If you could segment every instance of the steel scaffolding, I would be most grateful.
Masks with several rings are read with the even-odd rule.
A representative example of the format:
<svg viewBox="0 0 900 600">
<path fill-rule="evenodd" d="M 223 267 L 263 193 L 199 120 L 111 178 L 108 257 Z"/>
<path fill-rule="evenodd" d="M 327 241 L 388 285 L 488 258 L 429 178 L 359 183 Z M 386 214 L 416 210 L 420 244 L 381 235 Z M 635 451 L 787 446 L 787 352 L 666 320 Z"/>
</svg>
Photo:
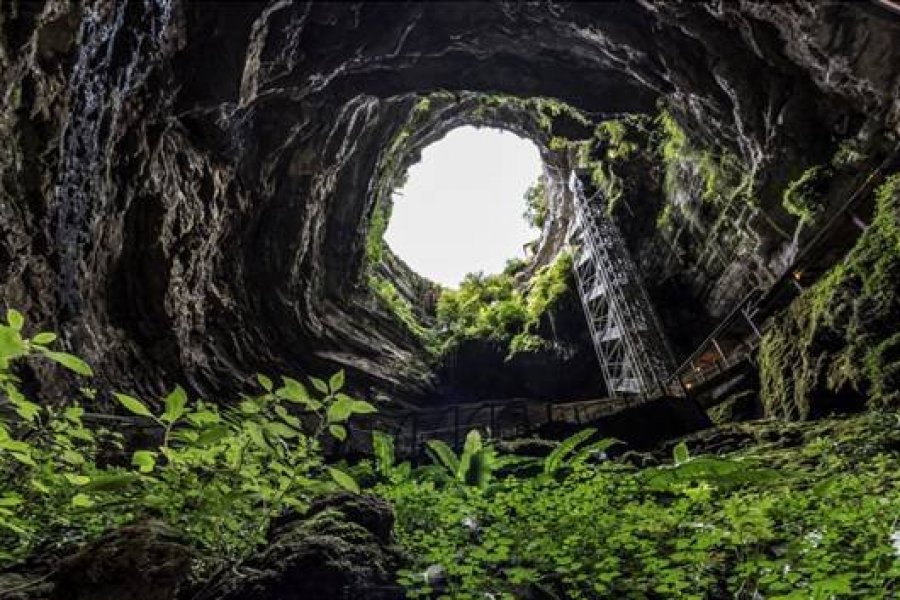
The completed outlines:
<svg viewBox="0 0 900 600">
<path fill-rule="evenodd" d="M 573 254 L 573 264 L 580 295 L 595 349 L 610 396 L 617 397 L 632 395 L 650 396 L 665 392 L 668 379 L 674 368 L 674 361 L 636 268 L 617 226 L 607 212 L 603 196 L 599 191 L 590 198 L 586 197 L 583 183 L 573 171 L 570 182 L 576 218 L 568 235 Z"/>
</svg>

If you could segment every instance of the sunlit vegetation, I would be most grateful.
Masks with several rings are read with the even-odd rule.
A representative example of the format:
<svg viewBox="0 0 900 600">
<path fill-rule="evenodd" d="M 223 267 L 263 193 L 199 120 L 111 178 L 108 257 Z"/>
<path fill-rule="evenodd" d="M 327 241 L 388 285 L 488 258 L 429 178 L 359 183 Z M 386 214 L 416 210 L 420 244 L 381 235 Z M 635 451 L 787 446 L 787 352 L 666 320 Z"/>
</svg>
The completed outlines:
<svg viewBox="0 0 900 600">
<path fill-rule="evenodd" d="M 27 336 L 24 317 L 11 309 L 0 329 L 0 380 L 12 411 L 0 419 L 0 564 L 20 560 L 35 551 L 95 539 L 106 531 L 150 515 L 170 525 L 206 558 L 192 567 L 201 576 L 244 556 L 262 542 L 270 520 L 287 508 L 303 509 L 317 496 L 335 490 L 375 494 L 389 500 L 397 515 L 394 533 L 407 558 L 397 577 L 410 598 L 524 598 L 768 598 L 772 599 L 893 598 L 900 589 L 900 419 L 895 412 L 872 412 L 849 419 L 800 424 L 761 422 L 730 426 L 724 439 L 744 439 L 743 449 L 724 455 L 703 454 L 704 438 L 676 444 L 669 455 L 622 453 L 622 444 L 588 428 L 551 447 L 543 458 L 511 454 L 478 430 L 470 431 L 458 452 L 439 439 L 426 442 L 430 464 L 399 461 L 392 436 L 374 432 L 371 457 L 352 465 L 327 460 L 322 446 L 346 440 L 348 419 L 375 411 L 373 404 L 345 395 L 342 371 L 327 380 L 256 377 L 258 393 L 224 404 L 192 399 L 178 386 L 161 398 L 144 400 L 121 393 L 112 394 L 132 433 L 142 429 L 153 433 L 137 446 L 121 430 L 94 425 L 81 400 L 65 399 L 39 404 L 27 398 L 14 371 L 23 362 L 50 360 L 82 377 L 91 377 L 91 368 L 79 358 L 52 349 L 56 336 L 44 331 Z M 550 302 L 562 289 L 552 268 L 544 272 L 519 301 L 520 320 Z M 476 285 L 508 300 L 513 294 L 502 281 Z M 878 234 L 878 241 L 899 248 L 896 236 Z M 99 392 L 84 387 L 85 402 L 92 402 Z M 882 209 L 895 200 L 882 190 Z"/>
<path fill-rule="evenodd" d="M 471 274 L 464 279 L 458 290 L 445 290 L 439 298 L 437 310 L 437 328 L 445 347 L 450 348 L 466 339 L 489 339 L 508 345 L 510 354 L 541 349 L 547 342 L 535 333 L 541 317 L 570 289 L 571 276 L 571 256 L 563 252 L 553 264 L 539 270 L 532 279 L 523 285 L 509 272 L 493 275 Z"/>
<path fill-rule="evenodd" d="M 524 196 L 526 208 L 523 217 L 531 226 L 539 229 L 543 228 L 546 222 L 549 208 L 547 194 L 546 177 L 542 175 L 535 184 L 528 188 Z"/>
<path fill-rule="evenodd" d="M 0 564 L 22 559 L 38 546 L 46 549 L 95 538 L 107 530 L 151 515 L 181 531 L 193 546 L 219 561 L 240 557 L 263 541 L 269 521 L 287 507 L 304 508 L 315 496 L 334 489 L 358 490 L 353 478 L 323 460 L 322 448 L 326 438 L 338 442 L 347 438 L 346 421 L 354 414 L 375 412 L 373 404 L 343 394 L 343 371 L 326 380 L 311 378 L 308 385 L 284 376 L 277 384 L 268 377 L 258 376 L 260 393 L 223 404 L 191 398 L 178 385 L 166 396 L 148 402 L 119 392 L 111 395 L 128 420 L 115 426 L 95 424 L 83 405 L 92 403 L 98 392 L 84 387 L 83 398 L 60 398 L 51 403 L 36 403 L 25 395 L 13 367 L 25 361 L 50 360 L 85 378 L 92 374 L 89 366 L 79 358 L 50 349 L 56 336 L 44 331 L 27 338 L 22 314 L 10 309 L 6 324 L 0 325 L 0 382 L 10 410 L 0 418 Z M 122 431 L 151 440 L 137 447 Z"/>
<path fill-rule="evenodd" d="M 874 414 L 854 420 L 826 422 L 801 428 L 771 424 L 749 425 L 743 430 L 773 441 L 729 456 L 692 456 L 687 444 L 676 445 L 671 462 L 642 470 L 607 457 L 610 440 L 596 440 L 591 431 L 562 444 L 544 460 L 501 454 L 480 438 L 468 440 L 461 456 L 438 444 L 431 449 L 437 467 L 388 466 L 380 459 L 381 482 L 374 489 L 392 501 L 398 514 L 397 532 L 403 546 L 415 557 L 413 566 L 400 574 L 411 596 L 470 599 L 538 597 L 555 598 L 761 598 L 802 600 L 851 597 L 890 598 L 900 589 L 900 461 L 893 447 L 898 442 L 896 415 Z M 436 565 L 447 578 L 435 582 Z M 801 442 L 781 442 L 799 436 Z"/>
<path fill-rule="evenodd" d="M 783 207 L 791 214 L 806 222 L 811 222 L 824 208 L 822 198 L 827 188 L 827 185 L 833 174 L 829 167 L 822 165 L 818 165 L 805 170 L 800 177 L 790 183 L 783 193 Z"/>
<path fill-rule="evenodd" d="M 869 403 L 883 407 L 897 406 L 900 401 L 900 335 L 896 334 L 896 319 L 900 309 L 897 292 L 900 287 L 900 175 L 894 175 L 877 190 L 875 218 L 846 258 L 801 295 L 776 321 L 764 337 L 760 349 L 760 371 L 763 401 L 769 413 L 792 417 L 809 417 L 812 411 L 810 400 L 824 393 L 848 392 L 847 397 L 866 397 Z"/>
</svg>

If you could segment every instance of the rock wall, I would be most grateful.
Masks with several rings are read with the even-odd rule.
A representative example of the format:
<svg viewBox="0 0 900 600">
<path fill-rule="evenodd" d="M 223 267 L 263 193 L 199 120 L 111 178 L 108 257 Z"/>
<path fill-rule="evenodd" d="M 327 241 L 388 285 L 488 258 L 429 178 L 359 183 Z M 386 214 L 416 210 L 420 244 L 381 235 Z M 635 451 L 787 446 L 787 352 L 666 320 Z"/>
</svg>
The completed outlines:
<svg viewBox="0 0 900 600">
<path fill-rule="evenodd" d="M 370 300 L 362 276 L 366 236 L 387 143 L 401 131 L 420 94 L 446 90 L 558 98 L 595 116 L 654 111 L 658 99 L 665 98 L 676 120 L 702 146 L 727 148 L 754 172 L 759 189 L 776 188 L 828 151 L 822 148 L 838 138 L 894 136 L 900 126 L 898 19 L 874 4 L 829 2 L 591 3 L 524 4 L 243 2 L 218 3 L 154 0 L 7 2 L 0 7 L 0 294 L 4 303 L 24 309 L 32 323 L 61 331 L 64 345 L 92 361 L 104 381 L 142 393 L 156 392 L 178 380 L 208 395 L 260 371 L 293 373 L 347 367 L 353 388 L 373 387 L 408 396 L 429 395 L 435 381 L 415 342 Z"/>
</svg>

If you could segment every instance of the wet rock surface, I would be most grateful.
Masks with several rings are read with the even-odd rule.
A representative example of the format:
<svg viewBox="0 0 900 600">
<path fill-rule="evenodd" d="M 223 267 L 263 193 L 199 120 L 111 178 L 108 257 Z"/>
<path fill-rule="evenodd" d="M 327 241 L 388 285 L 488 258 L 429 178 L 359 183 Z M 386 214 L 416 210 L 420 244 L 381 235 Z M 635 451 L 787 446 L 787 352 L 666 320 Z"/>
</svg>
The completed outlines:
<svg viewBox="0 0 900 600">
<path fill-rule="evenodd" d="M 403 598 L 402 590 L 394 584 L 394 574 L 402 558 L 392 544 L 393 513 L 389 505 L 379 498 L 342 493 L 320 499 L 303 515 L 291 514 L 275 520 L 271 525 L 266 546 L 247 560 L 224 573 L 195 596 L 196 600 L 311 600 L 321 598 Z"/>
<path fill-rule="evenodd" d="M 112 532 L 87 545 L 74 554 L 62 559 L 55 567 L 55 573 L 52 577 L 54 587 L 49 600 L 110 600 L 126 598 L 137 600 L 169 600 L 174 598 L 190 573 L 193 551 L 181 542 L 178 533 L 159 522 L 145 521 Z"/>
<path fill-rule="evenodd" d="M 668 97 L 678 119 L 699 138 L 731 147 L 757 173 L 778 173 L 838 135 L 874 136 L 898 129 L 898 21 L 871 3 L 563 3 L 553 5 L 465 4 L 99 2 L 46 1 L 3 4 L 0 52 L 0 290 L 5 301 L 25 310 L 34 323 L 63 332 L 64 345 L 90 359 L 104 379 L 137 391 L 158 391 L 173 379 L 210 393 L 259 370 L 293 372 L 347 367 L 356 388 L 376 387 L 409 397 L 434 393 L 433 372 L 407 334 L 385 325 L 387 317 L 371 306 L 360 274 L 365 236 L 385 142 L 398 132 L 415 103 L 414 95 L 441 89 L 557 97 L 593 114 L 652 111 L 657 98 Z"/>
</svg>

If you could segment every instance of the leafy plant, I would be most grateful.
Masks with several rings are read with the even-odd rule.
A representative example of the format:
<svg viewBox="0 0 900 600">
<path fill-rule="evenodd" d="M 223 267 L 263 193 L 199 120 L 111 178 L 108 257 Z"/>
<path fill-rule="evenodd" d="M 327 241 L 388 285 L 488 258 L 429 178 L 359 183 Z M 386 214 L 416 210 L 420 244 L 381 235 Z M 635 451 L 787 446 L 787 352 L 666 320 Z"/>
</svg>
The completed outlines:
<svg viewBox="0 0 900 600">
<path fill-rule="evenodd" d="M 90 368 L 76 357 L 49 349 L 54 336 L 42 332 L 29 340 L 21 335 L 24 319 L 15 311 L 9 311 L 6 325 L 0 326 L 0 383 L 16 418 L 0 420 L 0 561 L 23 557 L 34 545 L 88 539 L 111 527 L 151 514 L 178 528 L 197 546 L 221 558 L 238 556 L 260 541 L 270 519 L 287 507 L 304 508 L 315 495 L 336 487 L 358 492 L 358 485 L 345 472 L 324 463 L 321 450 L 325 438 L 343 441 L 347 437 L 346 422 L 353 415 L 374 412 L 373 405 L 343 394 L 344 372 L 335 373 L 328 381 L 310 377 L 313 393 L 297 380 L 284 376 L 277 387 L 269 377 L 257 376 L 263 394 L 245 397 L 225 408 L 203 400 L 192 401 L 180 386 L 152 405 L 129 394 L 113 394 L 120 406 L 137 420 L 133 426 L 152 429 L 158 442 L 130 450 L 122 433 L 89 426 L 85 410 L 79 401 L 69 400 L 40 405 L 27 399 L 18 387 L 19 381 L 10 370 L 15 362 L 35 356 L 48 358 L 79 374 L 90 375 Z"/>
<path fill-rule="evenodd" d="M 484 489 L 490 484 L 493 472 L 498 466 L 494 449 L 489 445 L 485 444 L 478 430 L 472 430 L 467 434 L 461 454 L 457 456 L 453 450 L 444 442 L 440 440 L 430 440 L 426 442 L 426 450 L 434 463 L 443 468 L 448 478 L 468 486 Z"/>
<path fill-rule="evenodd" d="M 565 464 L 565 459 L 571 454 L 582 444 L 594 436 L 598 431 L 594 428 L 587 428 L 571 436 L 562 442 L 548 454 L 544 462 L 544 473 L 548 475 L 555 475 Z"/>
<path fill-rule="evenodd" d="M 429 565 L 441 565 L 447 576 L 446 598 L 480 598 L 550 597 L 584 599 L 613 598 L 777 598 L 782 599 L 891 598 L 900 585 L 900 519 L 900 459 L 894 449 L 896 418 L 868 414 L 855 420 L 803 425 L 828 430 L 808 437 L 800 448 L 758 447 L 733 456 L 694 456 L 680 443 L 673 455 L 677 464 L 641 471 L 616 461 L 583 462 L 555 470 L 557 477 L 504 477 L 484 489 L 461 486 L 438 486 L 419 478 L 375 488 L 395 505 L 398 538 L 415 563 L 399 574 L 410 598 L 425 598 L 434 592 L 420 573 Z M 581 432 L 565 445 L 568 457 L 589 446 L 590 432 Z M 846 443 L 839 441 L 837 431 L 851 426 L 859 429 Z M 771 429 L 770 422 L 752 426 Z"/>
<path fill-rule="evenodd" d="M 548 213 L 548 202 L 546 184 L 546 177 L 542 175 L 537 181 L 526 190 L 524 197 L 526 208 L 523 217 L 531 226 L 538 229 L 542 229 L 546 221 Z"/>
</svg>

